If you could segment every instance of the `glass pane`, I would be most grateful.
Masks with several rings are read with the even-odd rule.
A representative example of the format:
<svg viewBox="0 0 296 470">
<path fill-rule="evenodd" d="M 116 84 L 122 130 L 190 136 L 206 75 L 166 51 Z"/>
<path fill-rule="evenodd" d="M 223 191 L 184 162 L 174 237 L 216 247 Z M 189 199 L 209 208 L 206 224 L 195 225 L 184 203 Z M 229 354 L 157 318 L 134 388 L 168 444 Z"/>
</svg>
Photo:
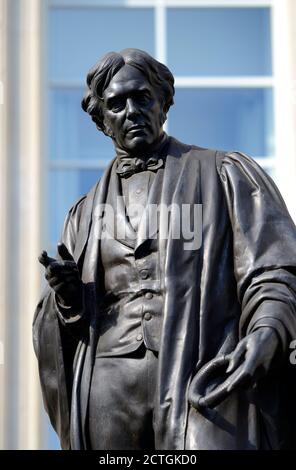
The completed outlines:
<svg viewBox="0 0 296 470">
<path fill-rule="evenodd" d="M 84 159 L 99 159 L 110 160 L 114 155 L 114 147 L 111 139 L 107 137 L 101 132 L 97 130 L 96 126 L 88 114 L 83 111 L 81 107 L 81 100 L 84 93 L 84 89 L 55 89 L 50 92 L 50 95 L 49 150 L 50 159 L 55 160 Z"/>
<path fill-rule="evenodd" d="M 85 81 L 85 77 L 90 67 L 94 65 L 101 56 L 110 51 L 119 51 L 128 47 L 133 47 L 145 50 L 153 55 L 155 51 L 154 46 L 154 10 L 150 8 L 82 8 L 66 9 L 60 8 L 51 10 L 50 16 L 49 33 L 49 78 L 53 80 L 74 80 Z"/>
<path fill-rule="evenodd" d="M 50 423 L 49 425 L 49 429 L 48 444 L 48 450 L 61 450 L 60 441 L 55 431 L 52 427 Z M 55 255 L 56 254 L 52 255 L 55 256 Z"/>
<path fill-rule="evenodd" d="M 268 75 L 272 74 L 271 52 L 270 8 L 173 8 L 168 10 L 167 36 L 168 42 L 168 64 L 175 75 L 220 76 Z"/>
<path fill-rule="evenodd" d="M 49 241 L 50 245 L 55 245 L 60 238 L 64 220 L 71 206 L 83 195 L 87 193 L 100 177 L 104 171 L 100 170 L 51 170 L 49 178 L 49 213 L 50 217 L 49 222 Z"/>
<path fill-rule="evenodd" d="M 117 5 L 118 7 L 118 4 L 123 5 L 126 3 L 126 0 L 87 0 L 87 5 L 96 6 L 110 6 L 112 3 Z M 50 0 L 50 4 L 53 6 L 57 6 L 66 5 L 73 7 L 74 6 L 83 6 L 84 3 L 85 5 L 85 0 Z"/>
<path fill-rule="evenodd" d="M 273 156 L 274 152 L 273 105 L 273 94 L 271 89 L 214 89 L 176 89 L 175 104 L 169 112 L 169 133 L 186 143 L 195 144 L 202 147 L 226 150 L 240 150 L 252 156 Z"/>
</svg>

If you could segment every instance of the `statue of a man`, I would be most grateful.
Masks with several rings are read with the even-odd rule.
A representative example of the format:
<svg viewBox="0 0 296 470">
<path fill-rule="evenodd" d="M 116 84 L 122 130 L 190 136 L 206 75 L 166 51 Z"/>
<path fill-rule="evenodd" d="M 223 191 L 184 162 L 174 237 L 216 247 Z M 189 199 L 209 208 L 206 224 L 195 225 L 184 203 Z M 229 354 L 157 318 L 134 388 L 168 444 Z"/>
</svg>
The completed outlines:
<svg viewBox="0 0 296 470">
<path fill-rule="evenodd" d="M 184 144 L 165 134 L 163 126 L 174 96 L 174 79 L 167 67 L 139 49 L 128 49 L 117 53 L 108 53 L 91 69 L 87 77 L 88 90 L 81 104 L 100 130 L 112 139 L 116 154 L 95 186 L 72 207 L 66 219 L 57 259 L 51 258 L 44 251 L 39 259 L 46 269 L 47 287 L 37 307 L 34 322 L 34 346 L 38 357 L 44 404 L 64 449 L 278 449 L 292 447 L 295 442 L 293 422 L 293 369 L 289 362 L 289 344 L 296 336 L 296 230 L 283 201 L 273 182 L 252 159 L 238 152 L 226 153 Z M 190 244 L 188 233 L 194 238 Z"/>
</svg>

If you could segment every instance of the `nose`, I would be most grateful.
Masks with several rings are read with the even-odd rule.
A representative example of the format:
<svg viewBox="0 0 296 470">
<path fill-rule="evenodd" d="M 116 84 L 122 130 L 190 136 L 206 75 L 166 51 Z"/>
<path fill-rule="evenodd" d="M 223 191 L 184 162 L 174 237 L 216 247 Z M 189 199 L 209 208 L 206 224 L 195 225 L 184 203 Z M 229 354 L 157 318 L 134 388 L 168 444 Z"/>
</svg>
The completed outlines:
<svg viewBox="0 0 296 470">
<path fill-rule="evenodd" d="M 137 106 L 134 101 L 130 98 L 127 99 L 126 108 L 126 114 L 128 118 L 132 118 L 137 115 L 139 114 L 139 110 Z"/>
</svg>

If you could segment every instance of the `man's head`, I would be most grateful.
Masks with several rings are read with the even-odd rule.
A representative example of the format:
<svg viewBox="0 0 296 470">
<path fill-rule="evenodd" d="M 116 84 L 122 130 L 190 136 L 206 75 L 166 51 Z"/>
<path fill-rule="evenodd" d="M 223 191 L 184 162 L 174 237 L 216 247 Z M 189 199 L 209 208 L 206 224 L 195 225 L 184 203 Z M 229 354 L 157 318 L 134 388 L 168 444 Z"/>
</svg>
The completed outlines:
<svg viewBox="0 0 296 470">
<path fill-rule="evenodd" d="M 82 102 L 82 107 L 92 118 L 99 129 L 112 138 L 119 147 L 131 153 L 149 150 L 158 139 L 162 132 L 162 127 L 166 119 L 167 112 L 173 103 L 174 87 L 174 80 L 173 76 L 167 67 L 157 61 L 145 52 L 137 49 L 125 49 L 119 53 L 111 52 L 104 56 L 89 72 L 87 78 L 88 90 Z"/>
</svg>

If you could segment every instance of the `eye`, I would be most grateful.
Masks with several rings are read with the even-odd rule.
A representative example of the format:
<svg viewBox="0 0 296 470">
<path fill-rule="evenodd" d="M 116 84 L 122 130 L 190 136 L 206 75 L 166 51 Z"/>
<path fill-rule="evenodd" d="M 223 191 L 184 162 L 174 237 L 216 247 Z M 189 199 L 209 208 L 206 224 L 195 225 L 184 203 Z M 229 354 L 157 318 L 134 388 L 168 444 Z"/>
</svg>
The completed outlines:
<svg viewBox="0 0 296 470">
<path fill-rule="evenodd" d="M 123 99 L 117 98 L 119 99 L 113 100 L 109 105 L 109 109 L 114 112 L 119 112 L 124 109 L 125 105 L 125 103 Z"/>
<path fill-rule="evenodd" d="M 138 95 L 137 101 L 142 104 L 147 104 L 150 100 L 150 96 L 147 94 L 140 94 L 142 95 Z"/>
</svg>

